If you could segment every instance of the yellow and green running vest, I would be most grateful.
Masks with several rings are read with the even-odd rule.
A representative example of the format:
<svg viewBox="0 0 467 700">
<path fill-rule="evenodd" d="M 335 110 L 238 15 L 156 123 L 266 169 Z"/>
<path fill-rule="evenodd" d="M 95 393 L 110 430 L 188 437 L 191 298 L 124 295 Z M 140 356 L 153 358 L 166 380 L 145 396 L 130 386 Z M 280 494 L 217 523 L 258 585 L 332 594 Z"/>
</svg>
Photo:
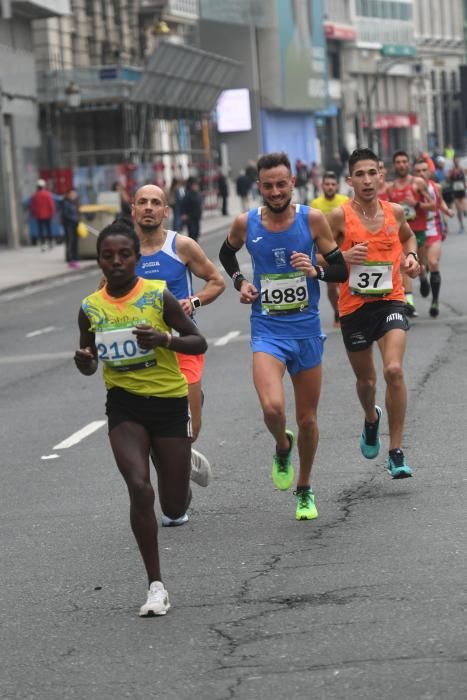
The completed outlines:
<svg viewBox="0 0 467 700">
<path fill-rule="evenodd" d="M 166 287 L 165 281 L 138 279 L 136 285 L 126 296 L 115 298 L 110 296 L 105 287 L 86 297 L 82 303 L 82 308 L 90 323 L 90 330 L 94 332 L 99 359 L 103 364 L 103 378 L 107 389 L 118 387 L 136 395 L 166 397 L 180 397 L 187 396 L 187 382 L 180 370 L 175 352 L 160 346 L 150 351 L 139 348 L 132 331 L 137 324 L 147 324 L 161 331 L 171 331 L 163 319 L 163 292 Z"/>
</svg>

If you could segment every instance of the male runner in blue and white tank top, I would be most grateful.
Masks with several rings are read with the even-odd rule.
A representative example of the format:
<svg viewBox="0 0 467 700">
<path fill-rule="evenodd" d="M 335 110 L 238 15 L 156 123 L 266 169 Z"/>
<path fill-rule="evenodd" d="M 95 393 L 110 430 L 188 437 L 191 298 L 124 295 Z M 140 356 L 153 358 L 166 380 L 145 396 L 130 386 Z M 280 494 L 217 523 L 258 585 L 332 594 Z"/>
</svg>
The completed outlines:
<svg viewBox="0 0 467 700">
<path fill-rule="evenodd" d="M 186 314 L 192 317 L 197 309 L 214 301 L 224 290 L 225 284 L 220 273 L 201 248 L 194 240 L 164 228 L 163 223 L 170 213 L 165 192 L 156 185 L 144 185 L 135 192 L 132 210 L 136 231 L 141 243 L 141 255 L 136 270 L 138 275 L 147 279 L 160 279 L 166 281 L 169 290 L 179 301 Z M 190 412 L 192 421 L 193 441 L 197 439 L 201 426 L 202 398 L 201 384 L 204 361 L 204 355 L 189 356 L 177 353 L 180 368 L 188 383 Z M 201 453 L 192 448 L 192 479 L 201 485 L 207 485 L 210 471 L 209 463 Z M 162 525 L 180 525 L 188 520 L 186 514 L 175 521 L 162 517 Z M 205 282 L 204 286 L 194 295 L 192 281 L 192 274 Z"/>
<path fill-rule="evenodd" d="M 220 252 L 220 260 L 240 294 L 241 303 L 252 304 L 251 323 L 251 345 L 253 352 L 253 378 L 262 408 L 266 426 L 275 439 L 276 447 L 272 468 L 272 479 L 278 489 L 287 490 L 295 478 L 291 458 L 294 439 L 293 432 L 286 429 L 283 377 L 286 368 L 290 374 L 294 390 L 298 430 L 298 446 L 300 466 L 297 484 L 296 520 L 310 520 L 318 516 L 311 484 L 311 470 L 318 442 L 317 409 L 321 385 L 321 363 L 325 336 L 321 330 L 319 311 L 319 279 L 332 282 L 345 281 L 348 273 L 344 260 L 334 241 L 328 224 L 322 212 L 303 205 L 292 204 L 291 199 L 295 182 L 287 153 L 271 153 L 260 157 L 257 164 L 259 190 L 266 205 L 237 217 Z M 253 263 L 253 284 L 241 275 L 236 254 L 245 243 Z M 316 251 L 320 252 L 327 264 L 326 269 L 316 265 Z"/>
</svg>

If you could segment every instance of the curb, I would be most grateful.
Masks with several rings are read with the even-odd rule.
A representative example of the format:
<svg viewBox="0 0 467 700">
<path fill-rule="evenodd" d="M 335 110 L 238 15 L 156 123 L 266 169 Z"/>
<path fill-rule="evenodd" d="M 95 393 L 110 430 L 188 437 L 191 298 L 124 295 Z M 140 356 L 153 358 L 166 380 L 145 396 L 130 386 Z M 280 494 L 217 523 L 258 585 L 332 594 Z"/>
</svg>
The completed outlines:
<svg viewBox="0 0 467 700">
<path fill-rule="evenodd" d="M 84 267 L 79 272 L 75 271 L 66 271 L 40 278 L 30 281 L 26 281 L 0 289 L 0 300 L 5 295 L 26 289 L 33 289 L 39 286 L 47 283 L 75 276 L 78 280 L 82 274 L 89 271 L 96 271 L 99 269 L 97 263 Z"/>
</svg>

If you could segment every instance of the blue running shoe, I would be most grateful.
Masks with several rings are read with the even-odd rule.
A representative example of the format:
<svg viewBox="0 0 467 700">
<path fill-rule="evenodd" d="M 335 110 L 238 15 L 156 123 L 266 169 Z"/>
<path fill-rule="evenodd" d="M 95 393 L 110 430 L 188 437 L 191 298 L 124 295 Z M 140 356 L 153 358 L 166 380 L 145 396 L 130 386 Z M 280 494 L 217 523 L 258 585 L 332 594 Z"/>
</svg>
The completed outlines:
<svg viewBox="0 0 467 700">
<path fill-rule="evenodd" d="M 412 477 L 412 471 L 405 461 L 405 457 L 403 451 L 400 449 L 389 450 L 389 454 L 386 469 L 393 479 L 400 479 Z"/>
<path fill-rule="evenodd" d="M 379 428 L 380 419 L 382 414 L 382 410 L 379 406 L 375 406 L 375 408 L 378 418 L 376 422 L 370 423 L 365 420 L 363 433 L 360 438 L 360 448 L 364 457 L 368 459 L 374 459 L 378 454 L 380 449 Z"/>
</svg>

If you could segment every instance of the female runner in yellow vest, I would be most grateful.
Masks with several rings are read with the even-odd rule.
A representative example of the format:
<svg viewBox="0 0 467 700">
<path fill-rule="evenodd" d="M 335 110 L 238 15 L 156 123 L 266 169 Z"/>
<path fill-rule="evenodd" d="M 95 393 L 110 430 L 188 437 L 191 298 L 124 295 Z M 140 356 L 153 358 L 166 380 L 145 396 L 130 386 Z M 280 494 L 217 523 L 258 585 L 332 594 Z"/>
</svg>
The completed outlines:
<svg viewBox="0 0 467 700">
<path fill-rule="evenodd" d="M 103 377 L 107 392 L 106 412 L 108 417 L 109 439 L 119 469 L 127 485 L 130 498 L 130 522 L 148 575 L 149 587 L 147 600 L 140 610 L 141 616 L 166 614 L 170 606 L 167 592 L 162 582 L 157 539 L 157 525 L 154 509 L 155 496 L 150 479 L 149 455 L 151 448 L 156 456 L 159 494 L 162 511 L 174 520 L 185 513 L 191 498 L 189 483 L 191 464 L 191 425 L 188 407 L 187 383 L 179 368 L 175 353 L 200 354 L 206 352 L 207 342 L 162 281 L 146 280 L 135 276 L 135 267 L 140 255 L 140 242 L 135 232 L 127 222 L 117 220 L 101 231 L 97 240 L 98 262 L 107 281 L 105 286 L 84 299 L 79 313 L 80 347 L 74 357 L 77 368 L 82 374 L 89 375 L 96 373 L 99 359 L 103 364 Z M 179 336 L 172 336 L 170 328 L 178 332 Z"/>
</svg>

